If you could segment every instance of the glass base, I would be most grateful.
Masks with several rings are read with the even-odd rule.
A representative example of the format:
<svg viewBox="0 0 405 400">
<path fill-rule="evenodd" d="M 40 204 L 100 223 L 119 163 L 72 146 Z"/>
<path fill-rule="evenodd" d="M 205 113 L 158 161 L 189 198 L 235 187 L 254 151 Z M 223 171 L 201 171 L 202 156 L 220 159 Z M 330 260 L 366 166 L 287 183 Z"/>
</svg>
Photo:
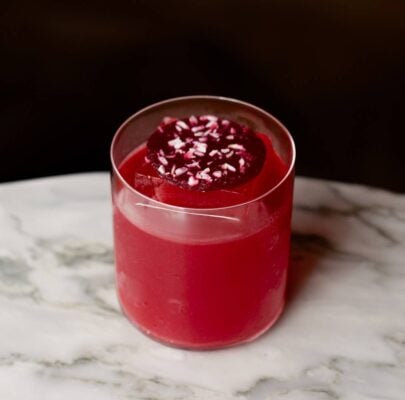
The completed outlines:
<svg viewBox="0 0 405 400">
<path fill-rule="evenodd" d="M 273 319 L 262 329 L 254 334 L 246 338 L 234 340 L 227 342 L 226 341 L 206 343 L 189 343 L 179 342 L 156 335 L 149 330 L 143 328 L 132 319 L 129 317 L 120 300 L 120 305 L 122 312 L 126 318 L 136 329 L 149 338 L 161 344 L 174 348 L 186 350 L 204 351 L 224 349 L 252 342 L 267 332 L 278 320 L 284 309 L 285 302 L 284 299 L 277 313 Z"/>
</svg>

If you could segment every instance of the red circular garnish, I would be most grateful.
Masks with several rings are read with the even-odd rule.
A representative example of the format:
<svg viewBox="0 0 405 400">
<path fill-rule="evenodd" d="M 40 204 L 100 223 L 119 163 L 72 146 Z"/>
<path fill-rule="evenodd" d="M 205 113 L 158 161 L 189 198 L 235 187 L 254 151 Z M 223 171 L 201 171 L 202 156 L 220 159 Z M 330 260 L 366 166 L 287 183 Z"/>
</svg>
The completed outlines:
<svg viewBox="0 0 405 400">
<path fill-rule="evenodd" d="M 266 150 L 263 143 L 250 128 L 242 126 L 237 123 L 210 115 L 204 115 L 175 120 L 161 124 L 148 140 L 147 147 L 147 158 L 160 176 L 174 184 L 184 188 L 205 191 L 233 187 L 244 183 L 259 173 L 265 160 Z"/>
</svg>

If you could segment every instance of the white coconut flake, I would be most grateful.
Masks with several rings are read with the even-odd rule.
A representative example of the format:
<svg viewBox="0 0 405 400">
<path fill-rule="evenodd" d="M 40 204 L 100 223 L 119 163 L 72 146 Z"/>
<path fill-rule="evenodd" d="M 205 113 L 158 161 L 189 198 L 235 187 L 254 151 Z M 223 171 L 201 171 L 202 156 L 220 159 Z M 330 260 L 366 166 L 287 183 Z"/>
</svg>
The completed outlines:
<svg viewBox="0 0 405 400">
<path fill-rule="evenodd" d="M 159 162 L 165 166 L 169 165 L 168 164 L 168 162 L 166 158 L 162 156 L 158 156 L 158 158 Z"/>
<path fill-rule="evenodd" d="M 166 117 L 163 118 L 163 122 L 165 125 L 169 124 L 177 119 L 175 118 L 166 116 Z"/>
<path fill-rule="evenodd" d="M 236 132 L 236 129 L 235 131 L 234 127 L 231 127 L 230 129 L 230 133 L 233 134 L 237 133 Z"/>
<path fill-rule="evenodd" d="M 235 144 L 237 143 L 228 145 L 228 148 L 235 150 L 239 150 L 244 151 L 246 150 L 244 146 L 240 144 Z"/>
<path fill-rule="evenodd" d="M 227 135 L 226 138 L 228 140 L 233 140 L 234 139 L 234 135 Z"/>
<path fill-rule="evenodd" d="M 225 154 L 229 152 L 230 152 L 230 150 L 226 148 L 222 149 L 220 151 Z"/>
<path fill-rule="evenodd" d="M 165 170 L 165 169 L 163 165 L 160 165 L 158 169 L 158 172 L 163 175 L 163 173 L 164 175 L 166 171 Z"/>
<path fill-rule="evenodd" d="M 178 126 L 182 128 L 183 129 L 188 130 L 191 128 L 183 121 L 180 120 L 176 122 L 176 126 Z"/>
<path fill-rule="evenodd" d="M 190 124 L 194 126 L 195 125 L 198 123 L 198 119 L 193 115 L 189 117 L 189 120 Z"/>
<path fill-rule="evenodd" d="M 218 128 L 218 125 L 216 121 L 210 120 L 212 121 L 210 121 L 205 125 L 207 129 L 208 128 L 214 128 L 214 129 Z"/>
<path fill-rule="evenodd" d="M 205 168 L 205 169 L 199 172 L 197 172 L 196 177 L 199 179 L 210 181 L 212 181 L 212 179 L 210 175 L 209 176 L 210 168 Z"/>
<path fill-rule="evenodd" d="M 186 166 L 190 168 L 194 168 L 195 167 L 200 168 L 199 161 L 194 161 L 191 163 L 186 164 Z"/>
<path fill-rule="evenodd" d="M 205 154 L 207 150 L 208 145 L 205 143 L 203 143 L 195 141 L 196 142 L 193 142 L 195 150 L 202 153 Z"/>
<path fill-rule="evenodd" d="M 192 187 L 198 185 L 199 182 L 200 181 L 193 176 L 190 176 L 188 180 L 188 185 Z"/>
<path fill-rule="evenodd" d="M 175 169 L 174 173 L 177 177 L 178 176 L 182 175 L 188 171 L 189 170 L 185 167 L 183 167 Z"/>
<path fill-rule="evenodd" d="M 178 138 L 173 139 L 169 141 L 168 140 L 168 145 L 175 148 L 175 149 L 179 149 L 185 146 L 185 142 L 183 142 L 180 138 L 176 137 Z"/>
<path fill-rule="evenodd" d="M 242 158 L 240 158 L 239 161 L 239 166 L 242 167 L 245 165 L 245 160 Z"/>
<path fill-rule="evenodd" d="M 232 172 L 236 172 L 236 168 L 230 164 L 226 163 L 225 163 L 221 165 L 221 168 L 225 170 L 228 170 Z"/>
<path fill-rule="evenodd" d="M 219 118 L 213 115 L 204 115 L 200 117 L 200 120 L 203 121 L 215 121 L 215 123 L 218 119 Z"/>
<path fill-rule="evenodd" d="M 195 149 L 191 148 L 186 152 L 188 153 L 185 153 L 184 158 L 185 159 L 187 160 L 195 158 L 194 154 L 194 150 Z"/>
<path fill-rule="evenodd" d="M 210 182 L 212 182 L 212 180 L 211 176 L 205 173 L 201 172 L 200 175 L 200 179 L 203 180 Z"/>
<path fill-rule="evenodd" d="M 217 178 L 221 178 L 222 174 L 222 172 L 218 170 L 216 172 L 215 170 L 212 174 L 213 176 Z"/>
<path fill-rule="evenodd" d="M 213 157 L 217 154 L 221 154 L 220 153 L 217 149 L 213 149 L 213 150 L 209 152 L 209 156 L 212 157 Z"/>
<path fill-rule="evenodd" d="M 225 119 L 221 121 L 221 124 L 224 126 L 228 126 L 230 123 L 231 122 Z"/>
<path fill-rule="evenodd" d="M 227 158 L 231 158 L 233 156 L 234 152 L 235 151 L 231 151 L 224 156 Z"/>
<path fill-rule="evenodd" d="M 192 132 L 195 133 L 202 131 L 206 129 L 204 125 L 198 125 L 200 126 L 195 126 L 191 128 Z"/>
</svg>

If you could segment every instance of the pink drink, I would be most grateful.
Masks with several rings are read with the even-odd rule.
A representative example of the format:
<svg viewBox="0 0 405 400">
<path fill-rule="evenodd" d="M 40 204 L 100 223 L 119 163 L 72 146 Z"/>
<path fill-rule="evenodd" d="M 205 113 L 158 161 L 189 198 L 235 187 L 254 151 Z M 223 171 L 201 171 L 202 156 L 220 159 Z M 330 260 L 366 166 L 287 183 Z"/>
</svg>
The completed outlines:
<svg viewBox="0 0 405 400">
<path fill-rule="evenodd" d="M 258 173 L 240 184 L 224 189 L 220 187 L 203 191 L 177 185 L 162 178 L 145 159 L 146 149 L 142 141 L 124 156 L 114 158 L 114 146 L 118 146 L 116 137 L 113 147 L 113 158 L 117 168 L 113 177 L 114 229 L 118 295 L 124 312 L 130 321 L 151 337 L 168 344 L 186 348 L 202 349 L 223 347 L 251 340 L 265 331 L 275 322 L 283 308 L 288 264 L 293 176 L 292 172 L 293 148 L 289 139 L 290 149 L 283 154 L 278 154 L 271 142 L 278 142 L 277 134 L 283 134 L 290 139 L 284 128 L 266 114 L 274 130 L 274 138 L 264 128 L 258 136 L 265 146 L 265 160 Z M 198 114 L 199 101 L 185 98 L 171 101 L 183 103 L 179 112 L 187 108 L 187 103 L 197 101 L 190 113 Z M 117 134 L 127 133 L 133 121 L 129 121 Z M 200 98 L 203 105 L 218 102 L 210 98 Z M 233 108 L 251 108 L 243 103 L 236 103 Z M 173 109 L 165 111 L 159 111 L 173 116 Z M 139 184 L 138 176 L 149 178 Z"/>
</svg>

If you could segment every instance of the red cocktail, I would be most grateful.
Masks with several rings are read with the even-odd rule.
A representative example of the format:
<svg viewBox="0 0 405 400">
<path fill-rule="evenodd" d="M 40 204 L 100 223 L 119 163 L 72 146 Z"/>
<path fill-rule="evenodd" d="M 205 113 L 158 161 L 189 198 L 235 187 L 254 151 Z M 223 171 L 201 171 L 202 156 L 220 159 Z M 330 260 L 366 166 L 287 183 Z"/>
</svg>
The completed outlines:
<svg viewBox="0 0 405 400">
<path fill-rule="evenodd" d="M 217 348 L 252 340 L 265 331 L 275 322 L 283 307 L 288 264 L 293 181 L 294 145 L 286 129 L 270 115 L 251 105 L 233 100 L 205 96 L 169 100 L 145 109 L 134 115 L 118 131 L 112 144 L 113 178 L 114 230 L 118 296 L 124 312 L 129 319 L 144 332 L 157 340 L 179 347 L 200 349 Z"/>
</svg>

